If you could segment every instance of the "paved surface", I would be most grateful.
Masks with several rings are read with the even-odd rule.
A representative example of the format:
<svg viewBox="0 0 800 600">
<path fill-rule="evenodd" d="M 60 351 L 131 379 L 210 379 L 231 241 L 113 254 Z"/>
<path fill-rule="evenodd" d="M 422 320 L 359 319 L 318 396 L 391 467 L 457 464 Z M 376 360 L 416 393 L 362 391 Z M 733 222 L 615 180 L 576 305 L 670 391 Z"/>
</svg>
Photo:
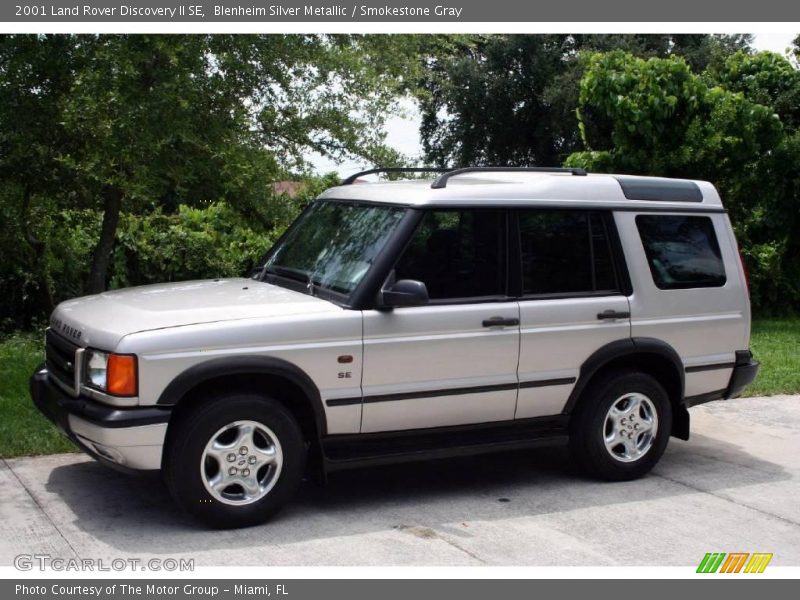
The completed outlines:
<svg viewBox="0 0 800 600">
<path fill-rule="evenodd" d="M 575 473 L 564 449 L 550 449 L 336 474 L 327 488 L 304 483 L 296 502 L 269 524 L 247 530 L 207 532 L 177 511 L 159 480 L 126 477 L 109 470 L 78 454 L 0 461 L 0 564 L 8 565 L 18 553 L 44 553 L 64 557 L 194 557 L 197 565 L 677 565 L 695 565 L 707 551 L 774 552 L 773 565 L 800 565 L 800 395 L 717 402 L 692 409 L 692 439 L 688 443 L 674 439 L 654 472 L 641 481 L 611 484 L 584 479 Z"/>
</svg>

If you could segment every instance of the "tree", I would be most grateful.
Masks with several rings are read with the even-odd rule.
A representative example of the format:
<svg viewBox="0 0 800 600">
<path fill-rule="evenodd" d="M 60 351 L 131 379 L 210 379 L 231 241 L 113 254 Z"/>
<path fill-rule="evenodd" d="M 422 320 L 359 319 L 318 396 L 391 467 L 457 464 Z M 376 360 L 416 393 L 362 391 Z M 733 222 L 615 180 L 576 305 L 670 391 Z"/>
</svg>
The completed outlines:
<svg viewBox="0 0 800 600">
<path fill-rule="evenodd" d="M 422 115 L 421 135 L 426 160 L 437 165 L 558 165 L 571 153 L 582 147 L 575 111 L 584 64 L 580 57 L 585 52 L 621 49 L 642 57 L 685 55 L 692 65 L 702 68 L 735 50 L 749 47 L 750 36 L 666 35 L 535 35 L 463 36 L 439 47 L 426 63 L 426 70 L 418 92 Z"/>
<path fill-rule="evenodd" d="M 771 107 L 780 118 L 785 128 L 790 131 L 796 131 L 800 125 L 800 73 L 787 58 L 773 52 L 745 53 L 740 51 L 729 56 L 723 62 L 708 69 L 704 75 L 710 84 L 717 85 L 731 92 L 741 92 L 749 101 L 765 106 Z"/>
<path fill-rule="evenodd" d="M 50 36 L 13 38 L 0 35 L 0 170 L 2 214 L 4 223 L 1 250 L 7 264 L 14 264 L 18 271 L 31 273 L 34 277 L 25 279 L 24 284 L 15 288 L 9 285 L 4 294 L 19 305 L 30 295 L 48 311 L 53 309 L 54 301 L 48 269 L 48 250 L 46 241 L 37 236 L 36 223 L 53 209 L 53 196 L 63 193 L 69 174 L 58 159 L 61 154 L 69 151 L 69 142 L 61 121 L 59 100 L 71 85 L 71 48 L 64 37 Z M 37 209 L 36 200 L 46 205 Z"/>
<path fill-rule="evenodd" d="M 29 208 L 33 200 L 61 207 L 95 206 L 104 214 L 86 287 L 90 293 L 105 289 L 117 227 L 122 211 L 176 210 L 179 205 L 224 200 L 239 210 L 269 218 L 270 182 L 287 169 L 304 169 L 302 157 L 309 149 L 334 157 L 349 155 L 391 157 L 383 147 L 382 122 L 394 97 L 406 88 L 411 71 L 405 67 L 405 53 L 414 51 L 414 41 L 407 37 L 296 35 L 193 35 L 171 36 L 128 35 L 72 36 L 7 36 L 0 39 L 0 113 L 1 177 L 19 187 L 13 201 Z"/>
<path fill-rule="evenodd" d="M 711 180 L 721 192 L 752 270 L 752 297 L 757 307 L 800 305 L 796 275 L 800 270 L 800 254 L 794 232 L 800 224 L 800 199 L 797 186 L 800 158 L 798 137 L 784 125 L 773 103 L 783 106 L 788 120 L 795 112 L 782 100 L 795 94 L 789 85 L 797 74 L 787 72 L 772 56 L 734 54 L 720 67 L 711 67 L 702 75 L 695 74 L 681 57 L 641 59 L 619 51 L 590 56 L 580 87 L 579 116 L 583 141 L 587 150 L 574 153 L 566 161 L 569 166 L 581 166 L 598 171 L 671 176 Z"/>
</svg>

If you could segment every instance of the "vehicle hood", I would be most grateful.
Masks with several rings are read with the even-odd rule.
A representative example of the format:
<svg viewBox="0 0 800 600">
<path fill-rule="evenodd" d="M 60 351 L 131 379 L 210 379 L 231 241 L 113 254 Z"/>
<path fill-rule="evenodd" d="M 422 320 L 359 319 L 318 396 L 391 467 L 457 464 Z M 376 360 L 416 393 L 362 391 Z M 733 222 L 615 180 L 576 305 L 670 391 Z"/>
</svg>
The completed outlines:
<svg viewBox="0 0 800 600">
<path fill-rule="evenodd" d="M 266 283 L 244 278 L 205 280 L 151 285 L 122 289 L 74 299 L 61 303 L 53 313 L 50 324 L 52 329 L 79 345 L 113 350 L 124 336 L 137 332 L 230 320 L 285 317 L 343 310 L 331 302 Z"/>
</svg>

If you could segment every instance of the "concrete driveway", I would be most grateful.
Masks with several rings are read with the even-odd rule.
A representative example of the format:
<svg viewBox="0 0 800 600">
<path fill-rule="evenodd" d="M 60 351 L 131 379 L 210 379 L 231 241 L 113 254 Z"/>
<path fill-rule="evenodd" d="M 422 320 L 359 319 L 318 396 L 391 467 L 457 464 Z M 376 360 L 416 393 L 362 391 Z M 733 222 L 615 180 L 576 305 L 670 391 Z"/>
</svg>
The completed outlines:
<svg viewBox="0 0 800 600">
<path fill-rule="evenodd" d="M 177 511 L 159 480 L 122 476 L 76 453 L 0 462 L 0 564 L 9 565 L 16 554 L 48 553 L 55 557 L 130 558 L 194 557 L 196 565 L 630 565 L 695 566 L 706 552 L 774 552 L 773 565 L 800 565 L 800 396 L 780 396 L 719 402 L 692 409 L 692 439 L 688 443 L 674 439 L 654 472 L 640 481 L 612 484 L 588 480 L 575 473 L 564 449 L 550 449 L 357 471 L 334 475 L 327 489 L 304 483 L 296 502 L 268 525 L 237 531 L 206 531 Z"/>
</svg>

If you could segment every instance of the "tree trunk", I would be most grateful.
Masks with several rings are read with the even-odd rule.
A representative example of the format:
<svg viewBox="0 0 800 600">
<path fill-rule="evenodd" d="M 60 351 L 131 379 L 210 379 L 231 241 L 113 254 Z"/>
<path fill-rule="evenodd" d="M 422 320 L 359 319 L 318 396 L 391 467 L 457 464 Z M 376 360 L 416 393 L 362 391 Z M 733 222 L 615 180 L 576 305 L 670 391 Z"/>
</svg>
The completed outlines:
<svg viewBox="0 0 800 600">
<path fill-rule="evenodd" d="M 103 191 L 104 211 L 100 235 L 97 245 L 94 250 L 88 286 L 88 292 L 94 294 L 105 291 L 109 265 L 114 244 L 121 208 L 123 194 L 119 188 L 112 186 L 106 186 Z"/>
<path fill-rule="evenodd" d="M 30 206 L 32 194 L 31 186 L 27 185 L 24 190 L 21 208 L 20 220 L 23 230 L 23 234 L 26 241 L 34 254 L 34 268 L 39 278 L 41 297 L 41 302 L 46 312 L 47 317 L 51 314 L 55 307 L 46 260 L 46 246 L 44 242 L 35 237 L 33 233 L 33 228 L 30 223 Z"/>
</svg>

